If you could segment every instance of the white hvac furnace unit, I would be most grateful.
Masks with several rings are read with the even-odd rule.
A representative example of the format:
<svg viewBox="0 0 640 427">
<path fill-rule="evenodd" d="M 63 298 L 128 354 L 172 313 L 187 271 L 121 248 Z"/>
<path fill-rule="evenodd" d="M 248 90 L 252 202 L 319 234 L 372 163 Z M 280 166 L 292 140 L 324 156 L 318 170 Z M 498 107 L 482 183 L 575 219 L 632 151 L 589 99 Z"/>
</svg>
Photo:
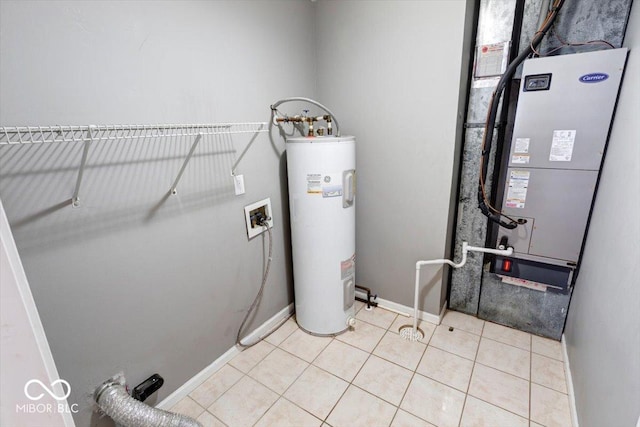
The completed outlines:
<svg viewBox="0 0 640 427">
<path fill-rule="evenodd" d="M 493 269 L 496 273 L 547 285 L 549 290 L 568 292 L 573 280 L 573 272 L 578 267 L 603 159 L 628 52 L 626 48 L 531 59 L 525 62 L 506 174 L 502 178 L 502 211 L 514 219 L 524 219 L 527 223 L 512 230 L 500 229 L 497 238 L 498 243 L 505 239 L 514 249 L 514 256 L 509 260 L 497 259 Z"/>
<path fill-rule="evenodd" d="M 286 145 L 288 175 L 296 317 L 298 324 L 303 330 L 316 335 L 333 335 L 343 332 L 354 322 L 355 270 L 355 138 L 351 136 L 339 136 L 287 138 Z"/>
</svg>

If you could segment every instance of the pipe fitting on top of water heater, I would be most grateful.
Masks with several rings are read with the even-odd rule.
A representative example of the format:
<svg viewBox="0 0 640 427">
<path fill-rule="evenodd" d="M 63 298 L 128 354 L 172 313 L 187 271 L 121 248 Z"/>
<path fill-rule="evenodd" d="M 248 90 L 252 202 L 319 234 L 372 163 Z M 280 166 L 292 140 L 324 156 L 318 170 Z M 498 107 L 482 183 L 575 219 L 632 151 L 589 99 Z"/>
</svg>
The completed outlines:
<svg viewBox="0 0 640 427">
<path fill-rule="evenodd" d="M 339 122 L 334 113 L 324 105 L 312 99 L 304 97 L 290 97 L 279 100 L 270 106 L 273 116 L 273 122 L 276 126 L 283 122 L 302 122 L 302 116 L 294 116 L 294 118 L 286 116 L 279 116 L 279 112 L 277 108 L 280 105 L 289 102 L 304 102 L 309 103 L 318 107 L 325 111 L 328 114 L 321 116 L 317 116 L 315 120 L 325 120 L 327 123 L 327 135 L 333 135 L 333 123 L 335 123 L 336 136 L 341 136 Z M 313 136 L 312 134 L 308 136 Z"/>
<path fill-rule="evenodd" d="M 333 131 L 332 126 L 332 117 L 328 114 L 320 116 L 307 116 L 306 113 L 309 110 L 304 110 L 304 114 L 300 115 L 292 116 L 275 117 L 275 123 L 308 123 L 308 131 L 307 136 L 311 137 L 315 136 L 314 133 L 314 123 L 322 120 L 326 121 L 327 127 L 327 135 L 332 135 Z M 319 136 L 323 136 L 324 130 L 321 132 L 319 132 Z"/>
</svg>

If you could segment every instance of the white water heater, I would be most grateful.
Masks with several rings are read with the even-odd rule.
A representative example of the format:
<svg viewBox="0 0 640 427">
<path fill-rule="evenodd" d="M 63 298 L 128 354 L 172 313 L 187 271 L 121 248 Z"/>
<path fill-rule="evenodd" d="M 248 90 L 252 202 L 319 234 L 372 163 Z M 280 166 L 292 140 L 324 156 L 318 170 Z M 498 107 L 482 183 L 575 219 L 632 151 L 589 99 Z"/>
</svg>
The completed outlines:
<svg viewBox="0 0 640 427">
<path fill-rule="evenodd" d="M 355 191 L 356 187 L 355 156 L 355 138 L 351 136 L 339 136 L 288 138 L 286 142 L 290 211 L 296 318 L 299 326 L 309 333 L 319 335 L 333 335 L 345 331 L 354 320 L 355 280 Z"/>
</svg>

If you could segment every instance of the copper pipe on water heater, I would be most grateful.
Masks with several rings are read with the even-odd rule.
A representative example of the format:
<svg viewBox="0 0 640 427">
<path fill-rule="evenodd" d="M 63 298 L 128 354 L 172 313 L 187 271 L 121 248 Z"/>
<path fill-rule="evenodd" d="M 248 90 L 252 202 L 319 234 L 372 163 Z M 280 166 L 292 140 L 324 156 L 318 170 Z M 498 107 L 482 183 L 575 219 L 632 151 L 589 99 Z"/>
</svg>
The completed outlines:
<svg viewBox="0 0 640 427">
<path fill-rule="evenodd" d="M 276 122 L 279 123 L 308 123 L 309 128 L 308 131 L 308 136 L 310 137 L 314 136 L 314 122 L 324 120 L 327 122 L 327 135 L 333 135 L 332 122 L 332 116 L 327 114 L 322 116 L 313 117 L 303 116 L 295 116 L 291 117 L 287 116 L 283 117 L 276 117 Z"/>
</svg>

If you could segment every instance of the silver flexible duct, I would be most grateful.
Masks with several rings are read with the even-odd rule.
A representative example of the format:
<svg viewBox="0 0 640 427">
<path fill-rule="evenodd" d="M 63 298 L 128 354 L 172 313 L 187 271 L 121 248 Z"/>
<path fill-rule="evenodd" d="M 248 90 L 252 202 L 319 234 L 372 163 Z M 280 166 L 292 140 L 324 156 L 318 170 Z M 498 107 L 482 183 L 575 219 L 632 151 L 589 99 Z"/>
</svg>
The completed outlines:
<svg viewBox="0 0 640 427">
<path fill-rule="evenodd" d="M 204 427 L 199 422 L 187 416 L 166 411 L 152 407 L 131 397 L 126 390 L 124 386 L 117 382 L 113 381 L 107 381 L 95 390 L 94 394 L 94 398 L 99 407 L 118 424 L 124 427 Z"/>
</svg>

